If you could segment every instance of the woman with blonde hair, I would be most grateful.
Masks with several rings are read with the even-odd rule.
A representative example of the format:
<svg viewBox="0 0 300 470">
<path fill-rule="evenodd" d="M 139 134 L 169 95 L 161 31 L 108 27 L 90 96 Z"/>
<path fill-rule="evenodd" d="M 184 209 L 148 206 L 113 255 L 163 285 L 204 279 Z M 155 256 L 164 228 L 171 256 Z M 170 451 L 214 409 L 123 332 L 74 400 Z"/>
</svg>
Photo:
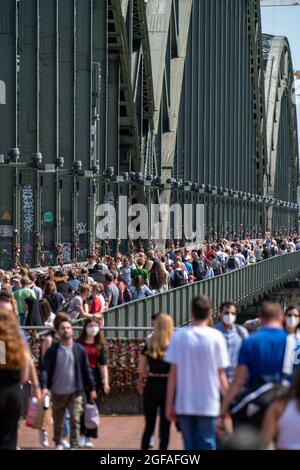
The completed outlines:
<svg viewBox="0 0 300 470">
<path fill-rule="evenodd" d="M 167 384 L 170 365 L 163 360 L 173 332 L 173 320 L 168 314 L 160 313 L 155 320 L 153 333 L 147 340 L 140 357 L 139 366 L 139 375 L 138 390 L 143 396 L 144 413 L 146 422 L 144 434 L 142 440 L 142 450 L 148 450 L 150 445 L 150 440 L 155 428 L 156 419 L 158 408 L 160 412 L 160 450 L 168 449 L 170 422 L 166 419 L 165 410 Z"/>
<path fill-rule="evenodd" d="M 17 429 L 21 411 L 21 404 L 22 404 L 20 384 L 24 383 L 28 380 L 30 372 L 30 365 L 26 348 L 25 343 L 20 333 L 19 326 L 16 318 L 9 310 L 2 306 L 0 310 L 0 407 L 0 450 L 16 450 L 17 440 Z"/>
</svg>

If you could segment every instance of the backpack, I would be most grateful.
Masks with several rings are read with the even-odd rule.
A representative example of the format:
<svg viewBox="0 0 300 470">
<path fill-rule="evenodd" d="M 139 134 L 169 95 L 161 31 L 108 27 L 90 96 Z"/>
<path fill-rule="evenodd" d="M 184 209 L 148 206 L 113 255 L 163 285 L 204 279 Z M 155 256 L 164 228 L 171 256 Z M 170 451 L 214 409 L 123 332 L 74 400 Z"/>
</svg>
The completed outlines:
<svg viewBox="0 0 300 470">
<path fill-rule="evenodd" d="M 176 270 L 174 271 L 173 286 L 175 288 L 180 287 L 184 285 L 185 285 L 185 281 L 184 272 L 181 270 Z"/>
<path fill-rule="evenodd" d="M 276 254 L 276 251 L 274 246 L 272 246 L 270 250 L 271 251 L 271 255 L 273 258 Z"/>
<path fill-rule="evenodd" d="M 213 259 L 215 260 L 212 260 L 211 265 L 211 269 L 212 267 L 215 276 L 221 275 L 221 268 L 220 264 L 217 260 Z"/>
<path fill-rule="evenodd" d="M 293 370 L 294 344 L 294 339 L 289 335 L 286 340 L 286 344 L 282 371 L 269 378 L 263 376 L 258 379 L 258 381 L 239 395 L 231 407 L 231 414 L 233 422 L 235 426 L 245 424 L 260 429 L 266 412 L 272 402 L 273 402 L 285 392 L 289 389 L 290 384 L 286 379 L 286 377 L 290 376 Z"/>
<path fill-rule="evenodd" d="M 197 280 L 198 281 L 203 279 L 205 274 L 206 269 L 205 262 L 203 259 L 199 259 L 193 262 L 193 264 L 194 274 Z M 194 268 L 195 264 L 197 266 Z"/>
<path fill-rule="evenodd" d="M 248 338 L 246 337 L 244 332 L 240 325 L 236 324 L 235 323 L 236 331 L 242 340 L 244 340 Z"/>
<path fill-rule="evenodd" d="M 131 296 L 130 289 L 127 287 L 125 287 L 124 292 L 124 302 L 126 303 L 131 301 Z"/>
<path fill-rule="evenodd" d="M 243 249 L 242 254 L 244 257 L 246 261 L 248 258 L 248 250 L 246 247 L 245 249 Z"/>
<path fill-rule="evenodd" d="M 220 262 L 223 270 L 225 269 L 226 265 L 226 258 L 224 256 L 216 255 L 216 259 Z"/>
<path fill-rule="evenodd" d="M 61 312 L 68 313 L 69 307 L 72 299 L 71 299 L 67 301 L 66 301 L 60 310 Z"/>
<path fill-rule="evenodd" d="M 235 257 L 231 256 L 228 259 L 228 265 L 227 263 L 228 269 L 236 269 L 237 267 L 237 263 Z"/>
<path fill-rule="evenodd" d="M 272 402 L 288 389 L 284 382 L 274 380 L 269 382 L 262 378 L 254 385 L 238 396 L 236 401 L 231 408 L 231 414 L 234 426 L 238 426 L 246 424 L 251 426 L 257 429 L 261 429 L 261 427 L 266 411 Z"/>
</svg>

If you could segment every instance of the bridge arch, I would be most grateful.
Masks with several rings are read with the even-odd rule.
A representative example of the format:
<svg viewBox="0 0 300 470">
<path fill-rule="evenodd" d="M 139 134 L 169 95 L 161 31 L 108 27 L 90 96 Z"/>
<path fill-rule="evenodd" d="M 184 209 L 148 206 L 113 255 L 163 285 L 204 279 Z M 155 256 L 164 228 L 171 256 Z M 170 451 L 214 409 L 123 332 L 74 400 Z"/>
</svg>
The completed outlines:
<svg viewBox="0 0 300 470">
<path fill-rule="evenodd" d="M 267 147 L 267 196 L 293 203 L 297 203 L 298 171 L 298 150 L 297 121 L 295 99 L 295 87 L 293 73 L 293 67 L 290 48 L 287 38 L 281 37 L 264 36 L 264 49 L 266 62 L 265 79 L 265 84 Z M 290 213 L 279 207 L 270 206 L 268 213 L 268 230 L 273 231 L 289 225 Z"/>
</svg>

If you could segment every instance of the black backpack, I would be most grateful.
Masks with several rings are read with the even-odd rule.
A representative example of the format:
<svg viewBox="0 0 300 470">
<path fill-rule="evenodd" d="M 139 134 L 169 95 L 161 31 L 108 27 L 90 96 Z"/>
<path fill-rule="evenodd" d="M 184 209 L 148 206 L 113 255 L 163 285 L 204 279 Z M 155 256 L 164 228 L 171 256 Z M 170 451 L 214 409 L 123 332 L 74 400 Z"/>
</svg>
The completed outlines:
<svg viewBox="0 0 300 470">
<path fill-rule="evenodd" d="M 186 284 L 185 283 L 184 271 L 175 269 L 177 270 L 174 271 L 173 286 L 175 288 L 180 287 Z"/>
<path fill-rule="evenodd" d="M 237 263 L 235 257 L 231 256 L 230 256 L 228 260 L 228 265 L 227 263 L 228 269 L 236 269 L 237 267 Z"/>
<path fill-rule="evenodd" d="M 124 302 L 126 303 L 131 301 L 132 299 L 130 291 L 131 290 L 127 287 L 125 287 L 124 294 Z"/>
<path fill-rule="evenodd" d="M 195 261 L 194 260 L 192 267 L 193 265 L 193 268 L 194 274 L 197 280 L 198 281 L 204 279 L 205 272 L 206 270 L 205 262 L 203 259 L 199 259 Z"/>
<path fill-rule="evenodd" d="M 255 428 L 260 429 L 267 409 L 282 393 L 288 390 L 287 386 L 283 383 L 275 381 L 267 382 L 261 379 L 253 386 L 237 397 L 237 399 L 231 408 L 231 414 L 234 426 L 238 426 L 246 424 L 250 425 Z"/>
<path fill-rule="evenodd" d="M 290 337 L 287 337 L 286 342 L 283 366 L 281 372 L 277 372 L 273 377 L 267 377 L 261 376 L 256 383 L 238 395 L 230 410 L 234 426 L 246 424 L 256 428 L 260 430 L 266 412 L 270 405 L 279 397 L 289 389 L 289 382 L 285 379 L 290 376 L 293 370 L 294 344 L 290 339 Z"/>
</svg>

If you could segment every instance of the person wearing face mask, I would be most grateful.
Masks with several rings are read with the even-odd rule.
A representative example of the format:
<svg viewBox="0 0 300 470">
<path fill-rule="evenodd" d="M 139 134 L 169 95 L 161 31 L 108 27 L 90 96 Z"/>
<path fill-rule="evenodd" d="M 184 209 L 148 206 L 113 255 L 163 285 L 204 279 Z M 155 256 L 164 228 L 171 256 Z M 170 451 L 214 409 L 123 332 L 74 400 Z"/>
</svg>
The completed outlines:
<svg viewBox="0 0 300 470">
<path fill-rule="evenodd" d="M 287 341 L 290 342 L 290 349 L 289 347 L 290 354 L 298 354 L 298 345 L 300 345 L 300 310 L 296 305 L 291 305 L 285 310 L 284 317 L 284 327 L 289 336 Z M 285 358 L 286 361 L 292 361 L 294 368 L 293 366 L 294 371 L 299 368 L 298 361 L 291 357 L 287 354 Z"/>
<path fill-rule="evenodd" d="M 240 325 L 235 324 L 236 320 L 237 312 L 237 308 L 235 304 L 229 301 L 226 301 L 221 304 L 220 309 L 220 321 L 214 327 L 224 335 L 226 342 L 230 358 L 230 367 L 227 368 L 226 371 L 228 381 L 231 382 L 233 378 L 235 369 L 237 367 L 239 351 L 243 341 L 248 338 L 249 334 L 245 328 Z"/>
<path fill-rule="evenodd" d="M 300 338 L 300 311 L 298 307 L 293 305 L 291 305 L 285 310 L 284 319 L 284 323 L 285 329 L 289 335 L 290 334 L 297 336 L 299 340 Z"/>
<path fill-rule="evenodd" d="M 107 351 L 103 337 L 101 336 L 98 322 L 91 319 L 87 319 L 78 341 L 85 349 L 88 357 L 90 366 L 95 380 L 97 397 L 96 403 L 99 409 L 99 404 L 102 393 L 107 395 L 110 391 L 108 370 Z M 97 429 L 87 429 L 84 425 L 84 416 L 82 413 L 81 420 L 81 434 L 79 442 L 79 446 L 83 448 L 93 448 L 93 444 L 90 438 L 97 438 Z M 86 394 L 86 401 L 89 401 L 89 393 L 87 389 Z"/>
</svg>

